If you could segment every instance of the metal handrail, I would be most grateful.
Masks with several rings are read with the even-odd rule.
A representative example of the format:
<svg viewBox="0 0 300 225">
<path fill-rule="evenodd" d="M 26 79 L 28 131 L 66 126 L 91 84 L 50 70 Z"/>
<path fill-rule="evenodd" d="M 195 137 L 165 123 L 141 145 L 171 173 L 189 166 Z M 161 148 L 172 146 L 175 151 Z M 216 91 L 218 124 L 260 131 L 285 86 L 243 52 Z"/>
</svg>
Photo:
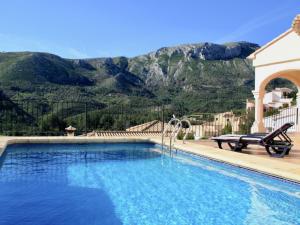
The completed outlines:
<svg viewBox="0 0 300 225">
<path fill-rule="evenodd" d="M 172 140 L 174 144 L 175 139 L 178 134 L 178 133 L 181 129 L 182 125 L 181 121 L 173 115 L 173 116 L 170 121 L 169 121 L 162 134 L 162 148 L 164 145 L 164 138 L 168 136 L 167 135 L 171 127 L 171 133 L 169 137 L 170 139 L 169 148 L 170 152 L 172 148 Z M 173 123 L 175 123 L 174 127 L 173 124 Z"/>
<path fill-rule="evenodd" d="M 185 134 L 183 138 L 183 143 L 185 143 L 185 141 L 191 129 L 191 124 L 187 117 L 182 118 L 184 119 L 179 119 L 174 116 L 176 115 L 173 115 L 173 116 L 165 128 L 162 135 L 162 146 L 164 146 L 164 139 L 167 135 L 167 132 L 169 132 L 169 129 L 172 128 L 171 133 L 169 137 L 170 138 L 169 149 L 171 151 L 173 147 L 179 132 L 182 130 L 182 126 L 183 122 L 186 122 L 188 125 L 188 129 L 185 130 Z M 175 125 L 173 127 L 172 125 L 175 121 Z"/>
<path fill-rule="evenodd" d="M 180 120 L 179 119 L 174 116 L 176 115 L 173 115 L 173 116 L 169 122 L 168 123 L 163 132 L 163 136 L 165 136 L 169 129 L 172 125 L 173 122 L 177 121 L 176 126 L 179 121 L 180 123 Z"/>
<path fill-rule="evenodd" d="M 188 129 L 185 130 L 185 134 L 183 138 L 183 142 L 184 144 L 187 137 L 190 132 L 192 127 L 191 128 L 191 124 L 187 117 L 185 117 L 181 120 L 181 124 L 182 122 L 186 122 L 188 125 Z"/>
</svg>

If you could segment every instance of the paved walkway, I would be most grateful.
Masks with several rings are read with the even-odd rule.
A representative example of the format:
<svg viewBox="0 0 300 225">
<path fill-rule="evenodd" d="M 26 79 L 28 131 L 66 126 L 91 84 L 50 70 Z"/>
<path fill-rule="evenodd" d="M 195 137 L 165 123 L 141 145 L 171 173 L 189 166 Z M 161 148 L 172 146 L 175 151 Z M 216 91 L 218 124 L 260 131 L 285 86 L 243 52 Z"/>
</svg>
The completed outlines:
<svg viewBox="0 0 300 225">
<path fill-rule="evenodd" d="M 295 145 L 289 156 L 281 159 L 269 157 L 264 149 L 260 148 L 250 148 L 242 153 L 239 153 L 227 150 L 223 150 L 216 148 L 216 144 L 209 140 L 201 141 L 189 141 L 184 144 L 180 141 L 176 141 L 175 147 L 182 150 L 207 157 L 216 160 L 232 164 L 238 166 L 266 173 L 275 176 L 295 181 L 300 183 L 300 134 L 294 136 Z M 20 143 L 82 143 L 105 142 L 116 142 L 129 141 L 133 142 L 144 141 L 151 141 L 160 144 L 162 140 L 158 137 L 145 137 L 141 136 L 113 137 L 63 137 L 65 136 L 57 137 L 0 137 L 0 155 L 2 154 L 7 144 Z"/>
<path fill-rule="evenodd" d="M 270 157 L 267 153 L 264 148 L 256 147 L 255 148 L 251 147 L 245 151 L 241 153 L 232 151 L 225 149 L 224 150 L 217 148 L 217 144 L 209 140 L 201 141 L 190 141 L 185 144 L 181 143 L 183 142 L 178 140 L 175 146 L 176 148 L 207 157 L 216 160 L 223 162 L 229 163 L 237 166 L 242 167 L 261 172 L 275 176 L 295 181 L 300 183 L 300 143 L 298 142 L 298 138 L 297 142 L 291 151 L 289 156 L 282 158 L 278 158 Z"/>
</svg>

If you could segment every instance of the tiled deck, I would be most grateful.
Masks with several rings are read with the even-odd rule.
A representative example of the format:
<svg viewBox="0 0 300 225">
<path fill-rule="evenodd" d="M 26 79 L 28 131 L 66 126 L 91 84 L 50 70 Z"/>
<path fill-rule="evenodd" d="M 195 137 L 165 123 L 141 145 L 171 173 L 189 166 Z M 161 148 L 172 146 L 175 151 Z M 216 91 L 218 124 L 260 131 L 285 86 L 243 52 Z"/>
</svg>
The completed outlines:
<svg viewBox="0 0 300 225">
<path fill-rule="evenodd" d="M 284 157 L 285 158 L 271 158 L 275 160 L 288 162 L 300 165 L 300 133 L 298 134 L 289 134 L 293 141 L 293 145 L 294 145 L 289 155 Z M 240 154 L 244 154 L 253 155 L 265 158 L 270 158 L 265 149 L 265 148 L 259 146 L 251 145 L 250 145 L 248 149 L 244 149 Z M 210 140 L 200 140 L 202 141 L 197 141 L 198 144 L 216 148 L 217 150 L 217 144 L 214 142 Z M 228 146 L 225 144 L 223 144 L 224 149 L 229 150 Z"/>
<path fill-rule="evenodd" d="M 275 158 L 269 157 L 265 150 L 259 147 L 251 147 L 241 153 L 239 153 L 227 150 L 222 150 L 217 148 L 215 143 L 209 140 L 197 141 L 188 141 L 185 145 L 181 141 L 177 141 L 175 147 L 179 149 L 220 161 L 262 172 L 275 176 L 295 181 L 300 183 L 300 134 L 292 136 L 295 145 L 289 155 L 284 158 Z M 160 144 L 162 139 L 158 137 L 133 136 L 119 137 L 121 136 L 111 137 L 112 136 L 104 137 L 65 137 L 0 137 L 0 156 L 7 144 L 20 143 L 76 143 L 111 142 L 130 141 L 134 142 L 139 141 L 151 141 Z"/>
</svg>

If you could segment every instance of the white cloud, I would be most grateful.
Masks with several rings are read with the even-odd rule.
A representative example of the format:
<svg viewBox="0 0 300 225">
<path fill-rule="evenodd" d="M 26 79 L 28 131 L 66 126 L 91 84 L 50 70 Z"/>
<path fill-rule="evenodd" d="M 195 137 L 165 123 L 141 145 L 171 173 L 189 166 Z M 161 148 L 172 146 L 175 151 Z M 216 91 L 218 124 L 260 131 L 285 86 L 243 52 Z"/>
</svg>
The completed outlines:
<svg viewBox="0 0 300 225">
<path fill-rule="evenodd" d="M 10 51 L 34 51 L 47 52 L 49 49 L 49 44 L 47 44 L 38 40 L 33 39 L 28 37 L 21 37 L 14 35 L 10 34 L 0 33 L 0 48 L 1 50 Z"/>
<path fill-rule="evenodd" d="M 255 17 L 246 22 L 241 26 L 227 35 L 215 41 L 215 42 L 220 43 L 239 39 L 252 32 L 260 28 L 273 23 L 282 19 L 288 16 L 290 16 L 290 10 L 286 7 L 282 8 L 279 8 L 268 12 L 263 15 Z"/>
<path fill-rule="evenodd" d="M 89 58 L 90 56 L 84 52 L 72 47 L 68 48 L 57 45 L 56 43 L 50 42 L 46 40 L 40 40 L 29 37 L 24 36 L 20 37 L 15 35 L 10 34 L 0 33 L 0 51 L 31 51 L 46 52 L 59 55 L 63 57 L 74 58 Z"/>
<path fill-rule="evenodd" d="M 73 48 L 68 48 L 67 51 L 68 55 L 72 58 L 80 58 L 78 59 L 87 58 L 91 57 L 87 54 L 77 49 Z"/>
</svg>

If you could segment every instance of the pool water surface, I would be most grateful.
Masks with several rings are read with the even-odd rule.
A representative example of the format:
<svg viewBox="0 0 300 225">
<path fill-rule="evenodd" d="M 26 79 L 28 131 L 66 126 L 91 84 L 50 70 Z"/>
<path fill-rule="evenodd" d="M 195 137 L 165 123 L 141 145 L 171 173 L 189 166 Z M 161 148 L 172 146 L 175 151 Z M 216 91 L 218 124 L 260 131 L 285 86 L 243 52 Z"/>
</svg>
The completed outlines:
<svg viewBox="0 0 300 225">
<path fill-rule="evenodd" d="M 104 143 L 102 144 L 21 144 L 8 146 L 4 153 L 0 158 L 0 224 L 10 225 L 23 224 L 34 225 L 55 224 L 74 225 L 78 224 L 91 225 L 110 225 L 119 224 L 136 225 L 151 224 L 155 225 L 172 224 L 186 225 L 195 224 L 230 224 L 234 225 L 243 224 L 300 224 L 300 185 L 267 176 L 262 174 L 181 152 L 174 154 L 161 154 L 161 146 L 150 143 Z"/>
</svg>

